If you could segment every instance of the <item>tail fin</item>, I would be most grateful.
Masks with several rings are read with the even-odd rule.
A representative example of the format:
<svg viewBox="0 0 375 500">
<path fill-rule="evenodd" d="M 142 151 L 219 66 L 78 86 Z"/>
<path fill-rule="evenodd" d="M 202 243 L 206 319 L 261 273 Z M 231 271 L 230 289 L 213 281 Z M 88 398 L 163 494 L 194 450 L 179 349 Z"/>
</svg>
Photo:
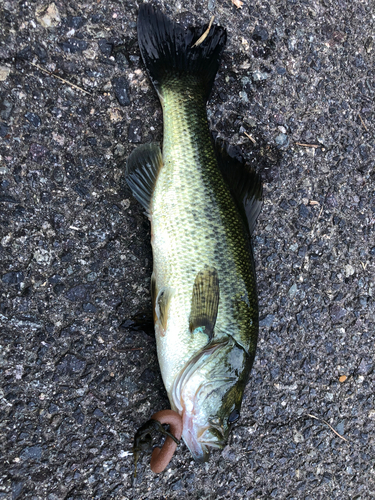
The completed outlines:
<svg viewBox="0 0 375 500">
<path fill-rule="evenodd" d="M 202 43 L 196 46 L 193 45 L 205 31 L 207 27 L 196 27 L 190 28 L 186 31 L 179 25 L 174 23 L 160 11 L 155 9 L 149 3 L 145 3 L 140 6 L 138 18 L 138 40 L 142 56 L 152 82 L 159 95 L 162 96 L 162 85 L 188 75 L 195 77 L 203 87 L 206 99 L 208 99 L 220 62 L 221 57 L 226 41 L 226 30 L 219 26 L 212 26 L 207 36 Z"/>
</svg>

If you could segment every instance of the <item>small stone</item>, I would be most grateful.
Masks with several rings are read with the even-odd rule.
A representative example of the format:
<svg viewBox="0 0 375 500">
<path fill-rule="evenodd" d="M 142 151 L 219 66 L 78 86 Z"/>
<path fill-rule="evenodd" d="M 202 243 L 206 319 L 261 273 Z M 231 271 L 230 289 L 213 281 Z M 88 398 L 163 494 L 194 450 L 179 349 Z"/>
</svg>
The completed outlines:
<svg viewBox="0 0 375 500">
<path fill-rule="evenodd" d="M 348 264 L 348 265 L 345 266 L 345 271 L 346 277 L 352 276 L 353 275 L 355 271 L 354 267 Z"/>
<path fill-rule="evenodd" d="M 25 60 L 30 61 L 32 60 L 34 54 L 33 53 L 32 47 L 29 45 L 25 47 L 22 50 L 17 53 L 17 59 Z"/>
<path fill-rule="evenodd" d="M 100 50 L 105 56 L 110 57 L 112 53 L 113 49 L 113 43 L 110 42 L 105 39 L 99 39 L 98 41 L 98 45 Z"/>
<path fill-rule="evenodd" d="M 214 10 L 215 6 L 215 0 L 208 0 L 208 3 L 207 7 L 210 12 Z"/>
<path fill-rule="evenodd" d="M 132 121 L 131 122 L 128 129 L 128 138 L 129 142 L 134 143 L 138 143 L 142 142 L 142 122 L 140 119 L 136 119 Z"/>
<path fill-rule="evenodd" d="M 56 284 L 53 288 L 53 290 L 56 295 L 60 295 L 64 290 L 65 289 L 65 285 L 61 283 L 60 284 Z"/>
<path fill-rule="evenodd" d="M 308 207 L 307 208 L 304 204 L 300 204 L 302 205 L 299 205 L 299 217 L 303 218 L 304 219 L 310 218 L 311 214 L 311 213 Z"/>
<path fill-rule="evenodd" d="M 12 203 L 15 204 L 19 202 L 12 196 L 5 194 L 1 194 L 0 192 L 0 202 Z"/>
<path fill-rule="evenodd" d="M 360 305 L 365 308 L 367 307 L 368 299 L 367 297 L 363 296 L 362 295 L 359 299 Z"/>
<path fill-rule="evenodd" d="M 372 36 L 368 37 L 364 45 L 365 47 L 365 49 L 368 54 L 372 52 L 374 45 L 374 40 Z"/>
<path fill-rule="evenodd" d="M 136 323 L 133 320 L 129 319 L 125 320 L 120 326 L 120 328 L 125 329 L 130 327 L 134 325 Z"/>
<path fill-rule="evenodd" d="M 242 91 L 240 91 L 239 94 L 240 97 L 242 102 L 247 103 L 249 102 L 248 96 L 246 92 Z"/>
<path fill-rule="evenodd" d="M 235 451 L 231 446 L 227 445 L 224 449 L 222 453 L 222 457 L 226 460 L 233 462 L 236 460 L 236 455 Z"/>
<path fill-rule="evenodd" d="M 143 372 L 140 377 L 141 380 L 147 383 L 150 383 L 154 381 L 156 377 L 156 375 L 154 371 L 148 368 L 146 368 Z"/>
<path fill-rule="evenodd" d="M 304 442 L 304 437 L 302 433 L 298 431 L 295 431 L 293 436 L 293 440 L 295 443 L 299 443 Z"/>
<path fill-rule="evenodd" d="M 66 294 L 66 296 L 70 301 L 75 302 L 87 300 L 89 296 L 89 291 L 86 285 L 78 285 L 77 286 L 70 288 Z"/>
<path fill-rule="evenodd" d="M 252 73 L 252 78 L 254 82 L 261 81 L 263 81 L 269 78 L 270 78 L 270 74 L 266 72 L 262 72 L 258 70 L 257 70 Z"/>
<path fill-rule="evenodd" d="M 347 376 L 345 375 L 343 375 L 339 377 L 339 382 L 342 383 L 346 381 L 347 380 Z"/>
<path fill-rule="evenodd" d="M 115 108 L 111 108 L 109 112 L 111 122 L 116 123 L 120 122 L 123 118 L 122 112 L 119 109 Z"/>
<path fill-rule="evenodd" d="M 342 308 L 338 305 L 335 305 L 330 308 L 330 314 L 331 318 L 334 323 L 341 321 L 346 315 L 347 313 L 346 309 Z"/>
<path fill-rule="evenodd" d="M 321 60 L 318 58 L 311 60 L 310 66 L 312 69 L 319 73 L 321 69 Z"/>
<path fill-rule="evenodd" d="M 117 144 L 116 148 L 115 149 L 115 154 L 119 156 L 124 156 L 125 152 L 125 147 L 121 144 Z"/>
<path fill-rule="evenodd" d="M 68 16 L 67 19 L 67 26 L 76 30 L 82 27 L 86 22 L 85 18 L 84 18 L 81 16 Z"/>
<path fill-rule="evenodd" d="M 88 59 L 94 60 L 97 56 L 97 51 L 94 49 L 93 48 L 89 48 L 89 49 L 83 51 L 82 54 Z"/>
<path fill-rule="evenodd" d="M 299 69 L 299 66 L 296 60 L 292 59 L 291 59 L 286 63 L 286 67 L 288 71 L 291 75 L 296 75 Z"/>
<path fill-rule="evenodd" d="M 292 298 L 296 295 L 297 291 L 298 291 L 297 286 L 296 284 L 293 284 L 289 290 L 288 295 Z"/>
<path fill-rule="evenodd" d="M 67 354 L 59 364 L 56 369 L 63 375 L 73 375 L 76 373 L 81 371 L 85 366 L 85 362 L 79 359 L 75 356 L 71 354 Z"/>
<path fill-rule="evenodd" d="M 254 46 L 253 49 L 253 55 L 255 58 L 259 58 L 266 59 L 268 58 L 270 54 L 270 50 L 268 47 L 258 46 Z"/>
<path fill-rule="evenodd" d="M 258 41 L 266 41 L 269 39 L 269 35 L 268 30 L 264 27 L 257 25 L 255 28 L 252 36 L 253 40 Z"/>
<path fill-rule="evenodd" d="M 2 119 L 6 120 L 10 117 L 13 107 L 13 103 L 10 101 L 6 99 L 5 99 L 1 102 L 0 103 L 0 115 Z"/>
<path fill-rule="evenodd" d="M 10 272 L 3 275 L 2 278 L 3 283 L 10 284 L 17 284 L 23 282 L 24 278 L 24 274 L 21 270 L 17 272 L 13 271 L 14 272 Z"/>
<path fill-rule="evenodd" d="M 40 459 L 42 455 L 42 448 L 39 446 L 32 446 L 24 448 L 21 454 L 21 458 L 25 460 L 40 460 Z"/>
<path fill-rule="evenodd" d="M 52 258 L 51 254 L 47 251 L 49 250 L 41 249 L 41 248 L 37 250 L 36 250 L 33 255 L 34 259 L 40 264 L 44 265 L 48 265 L 51 262 Z"/>
<path fill-rule="evenodd" d="M 178 480 L 171 485 L 171 490 L 176 491 L 178 491 L 182 489 L 183 485 L 181 479 Z"/>
<path fill-rule="evenodd" d="M 62 183 L 64 180 L 64 175 L 62 170 L 58 167 L 57 167 L 53 170 L 52 177 L 57 183 Z"/>
<path fill-rule="evenodd" d="M 92 282 L 94 282 L 97 278 L 98 274 L 94 272 L 92 272 L 86 275 L 86 277 L 87 281 Z"/>
<path fill-rule="evenodd" d="M 373 362 L 369 359 L 363 358 L 358 368 L 358 372 L 365 375 L 369 375 L 373 370 L 374 366 Z"/>
<path fill-rule="evenodd" d="M 83 309 L 85 312 L 94 313 L 98 310 L 97 309 L 94 305 L 90 303 L 85 303 L 87 304 L 83 304 Z"/>
<path fill-rule="evenodd" d="M 96 137 L 89 137 L 85 140 L 87 140 L 87 143 L 91 146 L 95 146 L 97 145 L 97 141 Z"/>
<path fill-rule="evenodd" d="M 294 52 L 295 48 L 296 50 L 297 40 L 295 36 L 291 36 L 287 41 L 287 45 L 289 52 Z"/>
<path fill-rule="evenodd" d="M 326 472 L 323 475 L 323 483 L 327 483 L 331 481 L 332 479 L 332 475 L 330 473 Z"/>
<path fill-rule="evenodd" d="M 83 40 L 76 38 L 68 38 L 67 41 L 60 44 L 64 52 L 69 53 L 79 53 L 84 51 L 88 46 L 87 42 Z"/>
<path fill-rule="evenodd" d="M 36 57 L 37 55 L 40 61 L 41 62 L 45 64 L 47 61 L 47 57 L 48 55 L 46 50 L 41 43 L 36 43 L 34 47 L 34 50 Z"/>
<path fill-rule="evenodd" d="M 43 145 L 36 143 L 32 143 L 29 150 L 29 155 L 31 160 L 37 163 L 42 163 L 44 158 L 48 151 Z"/>
<path fill-rule="evenodd" d="M 251 128 L 255 128 L 257 126 L 257 122 L 255 118 L 249 117 L 245 117 L 244 120 Z"/>
<path fill-rule="evenodd" d="M 259 326 L 264 327 L 271 327 L 275 320 L 275 315 L 269 314 L 264 318 L 259 321 Z"/>
<path fill-rule="evenodd" d="M 360 68 L 365 66 L 365 62 L 361 54 L 358 55 L 358 56 L 354 58 L 353 63 L 353 64 L 356 68 Z"/>
<path fill-rule="evenodd" d="M 367 160 L 369 155 L 368 152 L 368 146 L 365 144 L 361 144 L 359 147 L 359 153 L 361 157 L 363 160 Z"/>
<path fill-rule="evenodd" d="M 27 112 L 24 116 L 33 126 L 38 127 L 41 125 L 41 121 L 40 117 L 36 114 L 31 112 Z"/>
<path fill-rule="evenodd" d="M 43 27 L 48 28 L 55 27 L 61 22 L 61 18 L 58 10 L 54 2 L 49 5 L 37 8 L 36 13 L 36 19 Z"/>
<path fill-rule="evenodd" d="M 281 147 L 284 147 L 288 145 L 289 143 L 289 139 L 287 135 L 283 133 L 280 133 L 275 139 L 276 144 Z"/>
<path fill-rule="evenodd" d="M 17 481 L 12 483 L 12 500 L 16 500 L 21 498 L 21 494 L 23 493 L 24 485 L 25 483 L 22 481 Z"/>
<path fill-rule="evenodd" d="M 111 83 L 115 94 L 115 96 L 121 106 L 126 106 L 130 105 L 129 93 L 129 89 L 127 79 L 124 77 L 116 77 L 118 78 L 113 78 Z"/>
<path fill-rule="evenodd" d="M 9 75 L 11 71 L 11 68 L 7 66 L 0 65 L 0 81 L 5 81 Z"/>
<path fill-rule="evenodd" d="M 8 133 L 8 125 L 5 123 L 0 123 L 0 137 L 4 138 Z"/>
</svg>

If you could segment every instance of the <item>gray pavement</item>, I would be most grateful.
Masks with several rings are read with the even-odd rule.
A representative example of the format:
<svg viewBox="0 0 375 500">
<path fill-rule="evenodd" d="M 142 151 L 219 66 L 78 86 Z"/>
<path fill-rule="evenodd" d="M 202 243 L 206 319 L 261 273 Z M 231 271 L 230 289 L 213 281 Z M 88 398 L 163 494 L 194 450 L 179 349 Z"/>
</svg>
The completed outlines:
<svg viewBox="0 0 375 500">
<path fill-rule="evenodd" d="M 212 15 L 228 30 L 228 43 L 208 108 L 211 130 L 240 150 L 248 161 L 258 163 L 264 179 L 265 201 L 254 239 L 261 316 L 260 341 L 241 416 L 223 452 L 215 452 L 208 464 L 196 465 L 182 443 L 166 472 L 156 476 L 150 471 L 146 454 L 140 461 L 137 480 L 133 481 L 131 447 L 135 430 L 156 411 L 169 405 L 159 372 L 152 329 L 149 287 L 152 264 L 149 223 L 123 180 L 124 161 L 137 144 L 162 139 L 162 111 L 141 62 L 136 39 L 137 5 L 130 1 L 54 2 L 0 0 L 0 291 L 0 499 L 244 499 L 369 499 L 375 496 L 374 458 L 375 202 L 374 137 L 374 2 L 341 0 L 285 0 L 245 2 L 240 10 L 227 0 L 159 2 L 165 12 L 185 24 L 207 22 Z"/>
</svg>

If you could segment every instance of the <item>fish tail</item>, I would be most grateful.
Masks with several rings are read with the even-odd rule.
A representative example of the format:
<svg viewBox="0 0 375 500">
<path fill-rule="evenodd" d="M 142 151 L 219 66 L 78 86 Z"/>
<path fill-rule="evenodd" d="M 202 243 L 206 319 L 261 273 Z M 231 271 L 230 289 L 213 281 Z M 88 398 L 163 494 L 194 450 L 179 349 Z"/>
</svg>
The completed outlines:
<svg viewBox="0 0 375 500">
<path fill-rule="evenodd" d="M 220 62 L 222 53 L 226 42 L 226 30 L 219 26 L 211 26 L 207 34 L 208 26 L 200 27 L 192 27 L 185 31 L 181 26 L 168 19 L 164 14 L 147 3 L 143 3 L 140 7 L 138 18 L 138 39 L 142 57 L 152 82 L 161 100 L 163 96 L 163 87 L 176 84 L 176 82 L 186 82 L 188 78 L 202 89 L 205 99 L 209 97 Z"/>
</svg>

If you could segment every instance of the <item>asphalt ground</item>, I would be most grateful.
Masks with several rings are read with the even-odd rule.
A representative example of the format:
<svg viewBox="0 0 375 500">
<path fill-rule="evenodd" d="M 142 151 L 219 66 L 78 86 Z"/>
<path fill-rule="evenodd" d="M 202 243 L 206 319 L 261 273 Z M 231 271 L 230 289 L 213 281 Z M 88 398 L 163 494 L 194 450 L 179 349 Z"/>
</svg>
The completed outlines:
<svg viewBox="0 0 375 500">
<path fill-rule="evenodd" d="M 207 23 L 211 16 L 228 30 L 228 42 L 207 111 L 213 132 L 240 150 L 247 161 L 258 164 L 264 179 L 265 202 L 254 236 L 261 317 L 260 337 L 254 368 L 244 396 L 242 413 L 223 452 L 215 451 L 208 463 L 196 466 L 183 443 L 165 472 L 156 476 L 149 470 L 149 456 L 143 455 L 134 481 L 131 449 L 134 433 L 154 412 L 169 406 L 158 368 L 152 325 L 149 287 L 152 264 L 149 223 L 124 182 L 124 161 L 137 144 L 163 139 L 161 108 L 141 61 L 136 38 L 137 4 L 128 1 L 48 2 L 0 0 L 0 325 L 0 499 L 215 499 L 236 498 L 267 499 L 369 499 L 375 496 L 374 459 L 374 316 L 375 230 L 374 109 L 374 2 L 285 0 L 245 2 L 240 10 L 229 1 L 158 3 L 166 13 L 186 25 Z"/>
</svg>

